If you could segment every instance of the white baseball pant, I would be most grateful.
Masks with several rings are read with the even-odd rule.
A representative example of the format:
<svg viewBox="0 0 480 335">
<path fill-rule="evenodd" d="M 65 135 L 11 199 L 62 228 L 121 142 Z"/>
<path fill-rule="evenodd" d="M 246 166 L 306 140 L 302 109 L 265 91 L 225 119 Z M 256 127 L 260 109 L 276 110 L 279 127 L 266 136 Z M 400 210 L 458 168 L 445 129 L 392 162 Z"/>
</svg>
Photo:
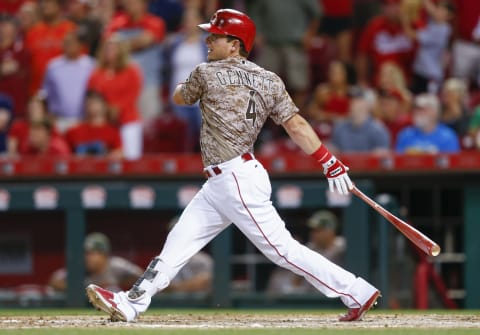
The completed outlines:
<svg viewBox="0 0 480 335">
<path fill-rule="evenodd" d="M 361 278 L 357 277 L 298 242 L 292 237 L 270 200 L 271 186 L 268 173 L 256 159 L 246 161 L 240 156 L 217 166 L 222 172 L 208 179 L 201 189 L 184 210 L 177 223 L 169 234 L 162 251 L 158 257 L 160 261 L 156 269 L 166 274 L 171 280 L 181 268 L 195 254 L 224 229 L 233 222 L 248 239 L 267 257 L 273 262 L 302 276 L 327 297 L 339 297 L 348 308 L 356 308 L 365 303 L 377 289 Z M 211 167 L 206 168 L 212 172 Z"/>
</svg>

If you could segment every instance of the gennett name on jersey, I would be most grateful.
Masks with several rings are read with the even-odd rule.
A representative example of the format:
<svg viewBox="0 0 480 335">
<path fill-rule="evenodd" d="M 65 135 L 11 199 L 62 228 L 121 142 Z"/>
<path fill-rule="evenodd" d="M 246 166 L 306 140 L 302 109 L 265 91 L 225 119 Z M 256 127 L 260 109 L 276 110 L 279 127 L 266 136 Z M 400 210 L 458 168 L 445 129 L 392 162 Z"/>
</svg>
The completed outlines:
<svg viewBox="0 0 480 335">
<path fill-rule="evenodd" d="M 267 92 L 273 92 L 274 87 L 274 83 L 272 79 L 262 76 L 260 76 L 256 73 L 249 72 L 242 70 L 233 70 L 229 69 L 227 70 L 220 70 L 216 72 L 216 77 L 221 85 L 244 85 Z"/>
</svg>

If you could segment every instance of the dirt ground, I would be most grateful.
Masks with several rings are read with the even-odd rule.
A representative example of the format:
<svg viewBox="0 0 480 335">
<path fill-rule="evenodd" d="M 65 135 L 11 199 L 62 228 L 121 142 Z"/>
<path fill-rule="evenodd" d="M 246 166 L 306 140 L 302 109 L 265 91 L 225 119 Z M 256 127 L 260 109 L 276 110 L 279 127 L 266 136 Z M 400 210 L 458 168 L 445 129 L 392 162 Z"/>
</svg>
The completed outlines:
<svg viewBox="0 0 480 335">
<path fill-rule="evenodd" d="M 347 323 L 336 321 L 338 316 L 334 314 L 322 314 L 304 313 L 286 314 L 264 313 L 257 314 L 251 313 L 221 313 L 191 314 L 159 314 L 142 316 L 136 323 L 110 322 L 107 317 L 101 315 L 67 316 L 0 316 L 0 329 L 51 328 L 88 328 L 102 326 L 112 328 L 118 327 L 123 328 L 147 328 L 151 329 L 160 328 L 265 328 L 318 328 L 322 329 L 371 328 L 474 328 L 480 329 L 480 314 L 412 314 L 392 313 L 388 314 L 371 312 L 361 322 Z"/>
</svg>

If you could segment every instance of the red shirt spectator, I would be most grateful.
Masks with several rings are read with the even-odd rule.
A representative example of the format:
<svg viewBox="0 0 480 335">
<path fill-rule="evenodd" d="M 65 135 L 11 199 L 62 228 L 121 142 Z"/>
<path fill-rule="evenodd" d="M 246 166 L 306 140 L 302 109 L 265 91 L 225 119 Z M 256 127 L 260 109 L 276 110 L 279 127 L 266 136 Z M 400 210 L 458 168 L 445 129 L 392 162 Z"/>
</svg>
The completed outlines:
<svg viewBox="0 0 480 335">
<path fill-rule="evenodd" d="M 53 136 L 51 122 L 45 120 L 38 122 L 31 122 L 29 127 L 28 140 L 23 143 L 20 147 L 20 154 L 25 155 L 38 155 L 61 156 L 67 156 L 71 154 L 71 151 L 66 141 L 60 136 Z"/>
<path fill-rule="evenodd" d="M 140 115 L 137 106 L 137 102 L 142 84 L 142 77 L 140 71 L 136 65 L 129 63 L 122 69 L 116 72 L 112 72 L 111 70 L 98 67 L 93 71 L 89 81 L 88 88 L 98 92 L 103 95 L 109 104 L 118 111 L 118 120 L 121 125 L 140 120 Z"/>
<path fill-rule="evenodd" d="M 70 149 L 68 145 L 62 137 L 52 137 L 47 146 L 45 150 L 42 150 L 31 145 L 27 145 L 22 148 L 20 153 L 23 155 L 38 155 L 61 156 L 69 156 L 71 153 Z"/>
<path fill-rule="evenodd" d="M 19 148 L 24 148 L 27 146 L 29 135 L 30 129 L 30 125 L 31 121 L 26 119 L 18 119 L 14 120 L 10 129 L 8 135 L 9 140 L 14 139 L 18 144 Z M 61 136 L 55 128 L 53 127 L 51 130 L 52 137 Z"/>
<path fill-rule="evenodd" d="M 24 147 L 28 140 L 30 124 L 32 122 L 40 122 L 48 118 L 46 106 L 46 102 L 37 96 L 31 98 L 28 102 L 27 109 L 27 113 L 25 118 L 19 118 L 14 120 L 8 134 L 8 149 L 9 153 L 14 155 L 19 153 L 20 147 Z M 58 132 L 54 126 L 51 130 L 53 136 L 58 135 Z"/>
<path fill-rule="evenodd" d="M 138 106 L 140 95 L 143 85 L 143 78 L 140 70 L 135 64 L 130 62 L 128 43 L 115 34 L 103 41 L 99 54 L 97 65 L 92 74 L 89 81 L 88 88 L 101 94 L 112 108 L 112 118 L 119 123 L 121 137 L 123 150 L 123 157 L 126 159 L 137 159 L 142 155 L 143 131 L 141 117 Z"/>
<path fill-rule="evenodd" d="M 62 47 L 64 38 L 66 34 L 72 31 L 76 28 L 75 24 L 62 18 L 59 0 L 49 0 L 43 2 L 42 9 L 44 20 L 31 28 L 26 34 L 25 39 L 25 44 L 31 55 L 32 76 L 29 88 L 30 95 L 35 94 L 41 85 L 48 62 L 55 57 L 62 54 Z"/>
<path fill-rule="evenodd" d="M 3 20 L 0 24 L 0 92 L 4 93 L 12 98 L 14 105 L 14 114 L 16 118 L 25 116 L 26 102 L 28 99 L 27 92 L 24 88 L 29 86 L 29 71 L 30 59 L 29 54 L 25 49 L 23 41 L 18 38 L 18 30 L 16 24 L 11 20 Z"/>
<path fill-rule="evenodd" d="M 161 59 L 159 55 L 161 53 L 160 42 L 165 38 L 166 27 L 164 21 L 160 18 L 154 15 L 148 13 L 147 9 L 148 2 L 143 0 L 130 0 L 124 2 L 124 12 L 114 17 L 107 26 L 105 32 L 105 37 L 110 37 L 114 33 L 126 40 L 130 48 L 132 58 L 137 62 L 143 76 L 143 84 L 139 102 L 138 104 L 144 121 L 154 118 L 162 112 L 161 98 L 159 97 L 161 81 L 162 83 Z"/>
<path fill-rule="evenodd" d="M 75 153 L 81 155 L 86 155 L 90 154 L 97 155 L 107 155 L 116 158 L 121 158 L 122 152 L 121 140 L 119 130 L 108 123 L 108 110 L 107 104 L 103 96 L 96 92 L 89 92 L 86 97 L 85 108 L 86 120 L 78 125 L 68 130 L 65 136 L 66 139 Z"/>
<path fill-rule="evenodd" d="M 405 34 L 399 19 L 400 12 L 399 7 L 399 0 L 386 0 L 385 9 L 388 15 L 381 15 L 374 18 L 370 22 L 366 27 L 361 36 L 358 47 L 359 57 L 358 56 L 357 70 L 360 82 L 376 82 L 379 70 L 381 65 L 386 62 L 393 62 L 399 65 L 403 70 L 408 79 L 411 72 L 411 65 L 413 60 L 415 48 L 414 41 Z M 369 67 L 373 68 L 373 76 L 367 72 Z"/>
<path fill-rule="evenodd" d="M 328 81 L 317 86 L 314 92 L 311 102 L 308 107 L 308 116 L 313 121 L 334 121 L 337 119 L 346 117 L 348 113 L 350 99 L 348 95 L 349 86 L 348 77 L 348 70 L 345 64 L 339 61 L 334 61 L 330 63 L 328 70 Z"/>
<path fill-rule="evenodd" d="M 103 147 L 107 153 L 117 149 L 121 149 L 121 144 L 120 135 L 118 129 L 109 124 L 95 125 L 87 123 L 82 123 L 68 130 L 65 136 L 67 141 L 75 153 L 85 154 L 92 153 L 96 153 L 99 151 L 91 152 L 87 146 L 99 148 L 103 153 Z"/>
<path fill-rule="evenodd" d="M 19 151 L 23 150 L 20 148 L 27 148 L 28 144 L 30 129 L 30 121 L 25 119 L 21 119 L 17 120 L 14 120 L 12 125 L 8 134 L 9 139 L 15 139 L 19 144 Z M 55 128 L 52 128 L 51 131 L 52 137 L 61 136 Z"/>
</svg>

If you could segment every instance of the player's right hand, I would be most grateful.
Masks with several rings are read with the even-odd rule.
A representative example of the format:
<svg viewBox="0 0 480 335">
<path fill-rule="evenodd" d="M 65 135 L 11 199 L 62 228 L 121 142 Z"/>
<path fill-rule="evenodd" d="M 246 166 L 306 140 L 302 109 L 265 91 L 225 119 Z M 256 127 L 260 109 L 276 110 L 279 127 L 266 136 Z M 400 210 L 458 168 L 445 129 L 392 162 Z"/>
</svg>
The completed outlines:
<svg viewBox="0 0 480 335">
<path fill-rule="evenodd" d="M 322 164 L 324 169 L 324 173 L 328 181 L 330 191 L 334 193 L 335 187 L 340 194 L 348 194 L 353 187 L 353 183 L 347 173 L 349 168 L 342 163 L 342 162 L 332 155 L 328 161 Z"/>
</svg>

